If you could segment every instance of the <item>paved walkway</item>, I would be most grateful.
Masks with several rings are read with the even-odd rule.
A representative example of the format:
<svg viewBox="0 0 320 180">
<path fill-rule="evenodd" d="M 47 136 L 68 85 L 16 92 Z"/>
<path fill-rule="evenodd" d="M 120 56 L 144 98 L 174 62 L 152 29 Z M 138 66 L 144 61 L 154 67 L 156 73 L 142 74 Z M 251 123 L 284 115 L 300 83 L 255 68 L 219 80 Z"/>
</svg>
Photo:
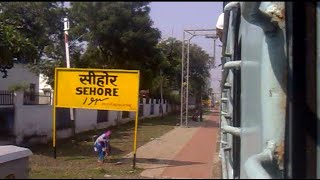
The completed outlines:
<svg viewBox="0 0 320 180">
<path fill-rule="evenodd" d="M 137 167 L 145 169 L 141 174 L 141 176 L 151 178 L 220 178 L 220 169 L 217 146 L 219 127 L 218 123 L 219 119 L 218 113 L 213 111 L 208 115 L 203 115 L 204 121 L 200 122 L 189 121 L 188 128 L 184 127 L 177 127 L 163 136 L 152 141 L 137 149 Z M 128 157 L 132 157 L 132 153 L 126 156 Z"/>
</svg>

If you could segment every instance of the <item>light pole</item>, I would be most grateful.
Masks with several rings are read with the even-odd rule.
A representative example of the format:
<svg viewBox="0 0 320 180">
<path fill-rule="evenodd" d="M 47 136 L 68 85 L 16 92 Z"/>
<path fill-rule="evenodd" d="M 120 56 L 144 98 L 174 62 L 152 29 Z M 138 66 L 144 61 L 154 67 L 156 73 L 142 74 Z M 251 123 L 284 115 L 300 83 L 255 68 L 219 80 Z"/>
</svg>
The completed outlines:
<svg viewBox="0 0 320 180">
<path fill-rule="evenodd" d="M 190 43 L 191 39 L 195 36 L 193 35 L 188 39 L 187 54 L 187 76 L 186 83 L 187 81 L 186 88 L 186 127 L 188 127 L 188 114 L 189 108 L 188 110 L 189 106 L 189 72 L 190 56 Z"/>
<path fill-rule="evenodd" d="M 191 39 L 196 35 L 191 34 L 191 36 L 189 39 L 185 40 L 185 32 L 189 33 L 190 34 L 186 29 L 183 33 L 182 50 L 182 60 L 181 87 L 181 109 L 180 126 L 182 126 L 183 118 L 184 114 L 185 116 L 185 126 L 188 127 L 188 104 L 189 98 L 188 100 L 189 88 L 189 69 L 190 51 L 190 43 Z M 185 42 L 187 42 L 187 50 L 185 53 Z M 187 56 L 186 60 L 185 61 L 185 56 Z"/>
<path fill-rule="evenodd" d="M 191 39 L 195 36 L 202 36 L 215 38 L 216 37 L 214 32 L 217 30 L 213 29 L 195 29 L 193 30 L 189 29 L 183 31 L 182 50 L 182 62 L 181 83 L 181 109 L 180 126 L 182 126 L 182 123 L 185 115 L 185 124 L 187 128 L 188 126 L 188 117 L 189 97 L 188 99 L 189 93 L 189 73 L 190 47 L 190 43 Z M 188 33 L 190 38 L 186 38 L 186 33 Z M 185 44 L 188 43 L 187 45 L 187 49 L 185 52 Z"/>
<path fill-rule="evenodd" d="M 185 31 L 183 31 L 182 49 L 182 56 L 181 60 L 182 58 L 181 67 L 182 67 L 181 70 L 181 87 L 180 94 L 181 98 L 180 109 L 180 126 L 182 127 L 183 118 L 184 112 L 184 103 L 185 99 L 184 90 L 184 62 L 185 52 L 184 54 L 185 47 L 184 49 L 185 39 Z"/>
<path fill-rule="evenodd" d="M 213 68 L 217 67 L 215 65 L 216 55 L 215 57 L 216 51 L 216 41 L 218 37 L 215 35 L 206 35 L 205 38 L 210 38 L 214 40 L 213 49 L 213 56 L 212 61 L 213 59 L 212 65 L 210 62 L 210 67 Z"/>
<path fill-rule="evenodd" d="M 67 68 L 70 68 L 69 50 L 68 38 L 69 22 L 68 18 L 64 18 L 63 23 L 64 21 L 64 31 L 65 43 L 66 59 L 66 64 Z M 72 122 L 72 134 L 75 135 L 75 126 L 74 113 L 73 108 L 70 108 L 70 118 Z"/>
<path fill-rule="evenodd" d="M 65 44 L 66 58 L 66 62 L 67 68 L 70 68 L 70 64 L 69 53 L 68 36 L 69 25 L 69 21 L 68 18 L 64 18 L 64 30 Z"/>
</svg>

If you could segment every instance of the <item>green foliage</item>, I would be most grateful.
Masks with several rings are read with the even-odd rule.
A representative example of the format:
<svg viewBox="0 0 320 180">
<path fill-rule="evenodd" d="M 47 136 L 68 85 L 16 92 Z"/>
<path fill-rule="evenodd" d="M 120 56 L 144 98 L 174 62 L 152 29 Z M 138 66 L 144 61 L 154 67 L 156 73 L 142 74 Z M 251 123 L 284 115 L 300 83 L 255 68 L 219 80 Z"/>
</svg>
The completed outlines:
<svg viewBox="0 0 320 180">
<path fill-rule="evenodd" d="M 22 91 L 22 92 L 27 90 L 28 89 L 28 85 L 24 83 L 19 83 L 21 84 L 15 84 L 8 87 L 8 90 L 11 91 Z"/>
<path fill-rule="evenodd" d="M 70 34 L 76 37 L 86 34 L 79 40 L 88 42 L 88 48 L 83 56 L 76 55 L 77 57 L 74 62 L 77 66 L 85 67 L 104 68 L 131 69 L 137 69 L 141 71 L 141 89 L 151 88 L 152 79 L 155 75 L 151 70 L 158 64 L 160 57 L 160 50 L 156 48 L 156 46 L 161 35 L 158 29 L 152 27 L 153 22 L 151 20 L 149 15 L 150 9 L 147 2 L 72 2 L 69 14 L 70 16 L 72 29 Z"/>
<path fill-rule="evenodd" d="M 189 83 L 189 89 L 190 87 L 189 93 L 199 99 L 201 95 L 205 95 L 207 91 L 207 83 L 210 76 L 208 63 L 209 61 L 209 55 L 203 50 L 198 46 L 194 44 L 190 44 L 190 69 L 189 76 L 190 74 Z M 160 66 L 163 70 L 164 74 L 166 75 L 169 82 L 166 88 L 168 88 L 171 90 L 175 90 L 180 89 L 181 83 L 181 58 L 182 42 L 173 38 L 170 38 L 158 44 L 159 45 L 165 58 L 161 63 Z"/>
<path fill-rule="evenodd" d="M 182 45 L 181 41 L 177 40 L 173 38 L 170 38 L 166 40 L 159 43 L 158 47 L 161 48 L 163 56 L 164 57 L 161 63 L 159 64 L 165 75 L 167 75 L 170 80 L 169 84 L 172 89 L 180 89 L 181 81 L 181 51 Z"/>
<path fill-rule="evenodd" d="M 168 95 L 167 95 L 166 99 L 170 102 L 168 103 L 179 105 L 181 102 L 181 96 L 178 94 L 176 94 L 172 92 Z"/>
<path fill-rule="evenodd" d="M 46 63 L 38 63 L 42 60 L 51 60 L 58 61 L 62 58 L 63 51 L 61 51 L 63 43 L 63 24 L 61 20 L 64 16 L 64 11 L 61 3 L 55 2 L 0 2 L 0 32 L 0 51 L 2 52 L 0 56 L 0 65 L 11 64 L 14 58 L 20 62 L 29 63 L 34 63 L 33 68 L 51 78 L 47 72 L 48 70 L 48 65 L 42 66 Z M 50 70 L 53 71 L 54 67 L 50 67 Z"/>
<path fill-rule="evenodd" d="M 6 65 L 14 63 L 12 62 L 14 58 L 19 59 L 17 60 L 27 59 L 31 62 L 35 60 L 37 55 L 36 47 L 31 43 L 30 39 L 27 38 L 22 35 L 14 26 L 10 25 L 6 25 L 2 22 L 0 22 L 0 65 Z"/>
</svg>

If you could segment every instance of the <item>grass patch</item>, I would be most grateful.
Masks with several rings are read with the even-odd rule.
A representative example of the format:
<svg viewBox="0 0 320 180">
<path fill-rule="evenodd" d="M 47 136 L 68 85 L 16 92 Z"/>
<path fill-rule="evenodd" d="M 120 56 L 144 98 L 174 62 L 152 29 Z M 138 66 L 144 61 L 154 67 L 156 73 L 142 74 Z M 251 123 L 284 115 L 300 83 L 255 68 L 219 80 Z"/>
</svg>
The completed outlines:
<svg viewBox="0 0 320 180">
<path fill-rule="evenodd" d="M 57 159 L 53 159 L 52 143 L 48 143 L 48 145 L 39 145 L 31 147 L 33 154 L 30 158 L 31 171 L 30 172 L 30 178 L 36 179 L 41 178 L 104 178 L 105 173 L 112 176 L 108 178 L 141 178 L 139 175 L 143 169 L 132 169 L 132 159 L 123 159 L 123 156 L 133 151 L 134 120 L 125 124 L 107 128 L 112 131 L 111 139 L 112 151 L 112 155 L 107 158 L 107 163 L 101 164 L 97 164 L 97 154 L 93 150 L 92 136 L 100 134 L 105 130 L 93 130 L 78 134 L 74 137 L 60 140 L 57 141 Z M 141 146 L 155 138 L 159 137 L 173 129 L 177 122 L 179 122 L 178 115 L 172 114 L 161 119 L 160 117 L 139 119 L 137 139 L 137 147 Z M 122 164 L 117 164 L 118 160 L 122 162 Z"/>
</svg>

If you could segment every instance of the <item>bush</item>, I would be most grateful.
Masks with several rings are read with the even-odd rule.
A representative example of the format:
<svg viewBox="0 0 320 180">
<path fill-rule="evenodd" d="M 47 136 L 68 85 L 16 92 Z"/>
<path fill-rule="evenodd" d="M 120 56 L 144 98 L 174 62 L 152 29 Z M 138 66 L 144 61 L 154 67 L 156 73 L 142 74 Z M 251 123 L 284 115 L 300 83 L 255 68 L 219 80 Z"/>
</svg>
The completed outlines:
<svg viewBox="0 0 320 180">
<path fill-rule="evenodd" d="M 28 89 L 28 85 L 26 84 L 15 84 L 8 87 L 9 92 L 10 91 L 26 91 Z"/>
<path fill-rule="evenodd" d="M 171 94 L 167 96 L 167 100 L 172 104 L 180 105 L 179 104 L 181 103 L 181 99 L 179 94 Z"/>
</svg>

